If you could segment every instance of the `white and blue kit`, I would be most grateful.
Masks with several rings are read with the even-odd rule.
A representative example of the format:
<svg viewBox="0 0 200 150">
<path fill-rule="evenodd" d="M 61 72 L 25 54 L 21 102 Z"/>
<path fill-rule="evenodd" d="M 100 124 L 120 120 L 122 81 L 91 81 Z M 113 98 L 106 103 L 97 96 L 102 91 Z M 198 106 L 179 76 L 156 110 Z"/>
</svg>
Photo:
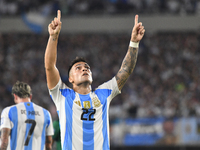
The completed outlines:
<svg viewBox="0 0 200 150">
<path fill-rule="evenodd" d="M 1 118 L 1 129 L 3 128 L 7 128 L 11 129 L 11 133 L 10 135 L 9 142 L 7 150 L 45 150 L 45 144 L 46 136 L 50 136 L 54 134 L 52 120 L 50 113 L 45 109 L 31 102 L 23 102 L 9 107 L 7 107 L 2 111 Z"/>
<path fill-rule="evenodd" d="M 63 150 L 110 150 L 109 131 L 109 106 L 111 101 L 114 97 L 120 93 L 115 76 L 111 80 L 101 85 L 94 91 L 88 94 L 84 95 L 77 93 L 72 89 L 66 86 L 60 79 L 57 85 L 53 89 L 49 90 L 51 96 L 56 106 L 59 118 L 60 123 L 61 135 L 61 141 Z"/>
</svg>

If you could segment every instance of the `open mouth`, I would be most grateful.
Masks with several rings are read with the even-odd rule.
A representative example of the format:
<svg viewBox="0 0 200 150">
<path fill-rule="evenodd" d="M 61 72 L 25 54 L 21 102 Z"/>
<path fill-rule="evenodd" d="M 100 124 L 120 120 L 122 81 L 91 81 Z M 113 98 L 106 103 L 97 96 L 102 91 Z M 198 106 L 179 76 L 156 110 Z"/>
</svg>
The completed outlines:
<svg viewBox="0 0 200 150">
<path fill-rule="evenodd" d="M 84 73 L 83 76 L 88 76 L 88 74 L 86 73 Z"/>
</svg>

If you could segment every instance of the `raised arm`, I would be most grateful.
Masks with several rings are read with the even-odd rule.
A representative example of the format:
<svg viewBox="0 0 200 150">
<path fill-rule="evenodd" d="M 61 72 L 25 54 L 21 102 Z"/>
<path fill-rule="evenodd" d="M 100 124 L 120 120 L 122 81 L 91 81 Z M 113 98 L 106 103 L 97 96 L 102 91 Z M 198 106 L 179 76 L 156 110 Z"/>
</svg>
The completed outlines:
<svg viewBox="0 0 200 150">
<path fill-rule="evenodd" d="M 135 67 L 137 59 L 138 52 L 138 48 L 140 40 L 143 38 L 145 31 L 144 27 L 141 22 L 139 24 L 138 21 L 138 15 L 136 15 L 135 18 L 135 22 L 134 26 L 132 30 L 131 38 L 129 47 L 125 57 L 123 61 L 120 69 L 116 75 L 115 78 L 116 76 L 117 83 L 120 91 L 122 89 L 128 78 L 133 71 Z"/>
<path fill-rule="evenodd" d="M 1 131 L 1 143 L 0 150 L 7 150 L 8 144 L 10 133 L 11 130 L 8 128 L 2 128 Z"/>
<path fill-rule="evenodd" d="M 48 88 L 51 89 L 56 86 L 60 78 L 59 72 L 56 67 L 57 53 L 57 47 L 58 39 L 61 28 L 61 24 L 62 24 L 60 20 L 61 18 L 61 12 L 62 11 L 58 10 L 57 15 L 54 19 L 49 25 L 48 27 L 49 37 L 45 53 L 45 67 L 47 82 Z"/>
</svg>

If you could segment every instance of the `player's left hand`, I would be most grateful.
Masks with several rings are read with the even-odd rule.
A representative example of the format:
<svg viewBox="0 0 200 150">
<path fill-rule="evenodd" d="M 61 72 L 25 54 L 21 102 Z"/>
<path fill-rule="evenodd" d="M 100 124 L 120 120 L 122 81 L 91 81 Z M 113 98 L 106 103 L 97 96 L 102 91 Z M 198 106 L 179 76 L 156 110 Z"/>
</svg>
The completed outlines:
<svg viewBox="0 0 200 150">
<path fill-rule="evenodd" d="M 142 22 L 139 22 L 138 24 L 138 15 L 135 15 L 135 22 L 134 26 L 132 30 L 131 39 L 132 42 L 136 42 L 136 43 L 140 41 L 143 37 L 145 32 L 144 26 L 142 26 Z"/>
<path fill-rule="evenodd" d="M 60 32 L 61 28 L 61 23 L 62 25 L 61 18 L 61 12 L 59 9 L 57 12 L 57 17 L 53 18 L 55 19 L 53 20 L 52 21 L 49 25 L 48 28 L 49 34 L 52 36 L 56 36 L 54 35 L 58 36 Z"/>
</svg>

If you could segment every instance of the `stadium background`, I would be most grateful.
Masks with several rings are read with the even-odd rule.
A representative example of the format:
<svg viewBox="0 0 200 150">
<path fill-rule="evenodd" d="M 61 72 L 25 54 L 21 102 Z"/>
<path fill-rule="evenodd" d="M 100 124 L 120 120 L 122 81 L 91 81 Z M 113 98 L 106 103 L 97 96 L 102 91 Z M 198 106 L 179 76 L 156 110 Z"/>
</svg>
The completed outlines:
<svg viewBox="0 0 200 150">
<path fill-rule="evenodd" d="M 199 66 L 200 50 L 200 0 L 194 0 L 89 0 L 85 1 L 81 0 L 54 0 L 50 1 L 44 0 L 25 1 L 7 0 L 0 0 L 0 104 L 0 113 L 4 107 L 14 104 L 11 94 L 11 87 L 18 80 L 26 82 L 31 85 L 33 92 L 33 102 L 47 108 L 52 114 L 53 120 L 57 119 L 55 107 L 49 96 L 46 83 L 43 58 L 48 38 L 47 26 L 56 14 L 57 9 L 62 10 L 62 30 L 59 38 L 57 66 L 64 82 L 70 86 L 67 79 L 67 64 L 77 55 L 86 57 L 90 64 L 93 72 L 93 83 L 92 88 L 94 89 L 100 84 L 110 79 L 115 75 L 119 68 L 127 50 L 130 38 L 131 31 L 134 24 L 134 15 L 139 13 L 139 21 L 143 22 L 146 30 L 145 36 L 140 43 L 138 59 L 135 69 L 122 91 L 122 94 L 116 97 L 112 102 L 110 108 L 110 126 L 111 150 L 148 149 L 158 149 L 191 150 L 200 148 L 200 70 Z"/>
</svg>

